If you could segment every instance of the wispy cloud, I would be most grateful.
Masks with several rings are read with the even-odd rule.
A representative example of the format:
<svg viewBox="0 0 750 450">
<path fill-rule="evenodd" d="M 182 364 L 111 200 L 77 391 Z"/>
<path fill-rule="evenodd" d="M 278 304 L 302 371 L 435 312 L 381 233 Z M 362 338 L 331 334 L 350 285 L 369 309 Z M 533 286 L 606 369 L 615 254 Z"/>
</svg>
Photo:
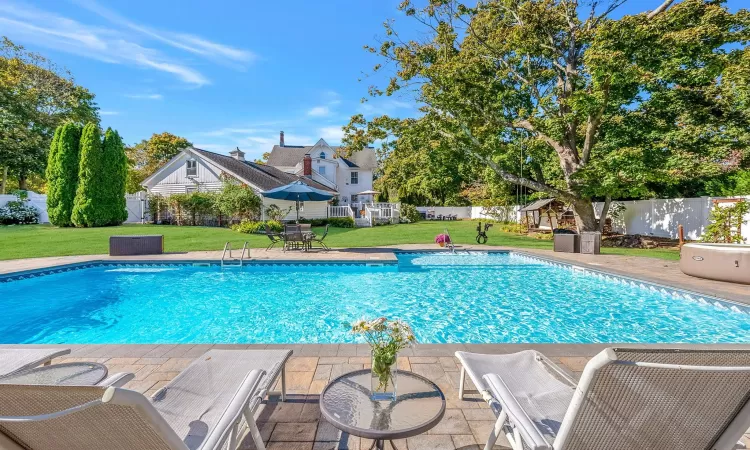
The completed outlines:
<svg viewBox="0 0 750 450">
<path fill-rule="evenodd" d="M 101 5 L 93 0 L 73 0 L 79 5 L 115 24 L 132 30 L 176 48 L 214 60 L 227 60 L 242 63 L 251 62 L 258 58 L 253 52 L 210 41 L 204 38 L 190 34 L 158 30 L 147 26 L 135 23 L 112 10 Z"/>
<path fill-rule="evenodd" d="M 101 61 L 105 63 L 130 65 L 169 74 L 190 86 L 199 87 L 211 83 L 207 77 L 187 64 L 154 48 L 133 41 L 133 30 L 151 41 L 165 44 L 214 61 L 225 62 L 231 65 L 245 64 L 255 59 L 255 55 L 251 52 L 213 42 L 201 37 L 190 34 L 158 31 L 136 24 L 93 2 L 81 0 L 81 5 L 105 18 L 116 26 L 98 26 L 83 23 L 55 13 L 42 10 L 26 4 L 3 0 L 0 4 L 0 29 L 11 38 Z"/>
<path fill-rule="evenodd" d="M 127 94 L 124 96 L 133 99 L 155 100 L 159 100 L 163 99 L 163 95 L 159 94 Z"/>
<path fill-rule="evenodd" d="M 307 113 L 307 115 L 313 117 L 321 117 L 328 116 L 330 113 L 330 108 L 327 106 L 317 106 L 310 109 Z"/>
<path fill-rule="evenodd" d="M 263 153 L 268 152 L 279 143 L 279 132 L 267 128 L 269 123 L 278 125 L 278 122 L 259 122 L 241 126 L 229 127 L 192 133 L 185 136 L 193 142 L 195 147 L 225 154 L 237 147 L 246 153 L 246 159 L 260 159 Z M 287 145 L 311 145 L 319 138 L 307 134 L 304 130 L 286 129 L 285 134 L 285 141 Z"/>
<path fill-rule="evenodd" d="M 330 144 L 336 144 L 340 143 L 343 137 L 344 133 L 341 126 L 326 126 L 318 129 L 320 136 L 324 139 Z"/>
<path fill-rule="evenodd" d="M 104 116 L 113 116 L 121 114 L 117 111 L 100 110 L 99 113 L 99 115 Z"/>
</svg>

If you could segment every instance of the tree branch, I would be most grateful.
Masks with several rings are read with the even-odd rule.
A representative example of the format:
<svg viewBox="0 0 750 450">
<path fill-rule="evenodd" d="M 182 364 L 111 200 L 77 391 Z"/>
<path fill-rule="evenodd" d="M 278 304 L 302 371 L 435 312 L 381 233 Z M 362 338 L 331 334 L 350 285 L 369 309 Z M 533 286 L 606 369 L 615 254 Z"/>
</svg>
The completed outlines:
<svg viewBox="0 0 750 450">
<path fill-rule="evenodd" d="M 527 187 L 534 190 L 547 193 L 571 202 L 574 197 L 568 193 L 556 189 L 546 184 L 513 174 L 504 170 L 490 158 L 478 152 L 465 148 L 465 152 L 488 165 L 494 172 L 504 180 L 514 184 Z M 459 125 L 475 147 L 482 148 L 481 143 L 471 132 L 465 125 Z M 436 129 L 439 134 L 450 139 L 455 140 L 455 136 L 442 130 Z"/>
<path fill-rule="evenodd" d="M 661 5 L 649 13 L 647 16 L 648 19 L 651 19 L 657 15 L 663 12 L 672 4 L 674 0 L 665 0 Z"/>
<path fill-rule="evenodd" d="M 596 142 L 597 135 L 601 123 L 601 119 L 606 108 L 608 101 L 610 86 L 610 81 L 608 78 L 603 87 L 604 99 L 603 103 L 597 112 L 593 116 L 589 115 L 588 117 L 583 148 L 581 164 L 587 164 L 590 158 L 591 151 Z"/>
</svg>

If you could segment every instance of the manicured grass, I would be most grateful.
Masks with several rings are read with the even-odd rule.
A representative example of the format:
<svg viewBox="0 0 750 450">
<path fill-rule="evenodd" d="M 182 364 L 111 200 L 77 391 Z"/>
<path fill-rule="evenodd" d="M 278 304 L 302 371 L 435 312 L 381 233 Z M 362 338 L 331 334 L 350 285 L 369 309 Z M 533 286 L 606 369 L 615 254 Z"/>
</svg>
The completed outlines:
<svg viewBox="0 0 750 450">
<path fill-rule="evenodd" d="M 115 227 L 85 229 L 67 228 L 58 228 L 46 225 L 0 226 L 0 260 L 37 257 L 91 254 L 106 254 L 108 250 L 108 238 L 112 235 L 161 234 L 165 235 L 165 252 L 176 252 L 211 250 L 221 250 L 228 240 L 234 248 L 241 248 L 245 240 L 254 248 L 264 248 L 269 242 L 265 236 L 241 234 L 224 228 L 162 226 L 158 225 L 126 225 Z M 464 221 L 447 222 L 430 222 L 351 229 L 331 228 L 325 242 L 332 247 L 371 247 L 414 243 L 433 244 L 434 237 L 447 228 L 456 244 L 475 244 L 476 222 Z M 488 231 L 488 245 L 523 248 L 552 249 L 552 242 L 499 231 L 496 226 Z M 675 250 L 664 249 L 644 250 L 639 249 L 603 248 L 602 253 L 652 257 L 673 260 L 679 259 L 679 253 Z M 316 233 L 322 234 L 323 228 L 315 228 Z"/>
</svg>

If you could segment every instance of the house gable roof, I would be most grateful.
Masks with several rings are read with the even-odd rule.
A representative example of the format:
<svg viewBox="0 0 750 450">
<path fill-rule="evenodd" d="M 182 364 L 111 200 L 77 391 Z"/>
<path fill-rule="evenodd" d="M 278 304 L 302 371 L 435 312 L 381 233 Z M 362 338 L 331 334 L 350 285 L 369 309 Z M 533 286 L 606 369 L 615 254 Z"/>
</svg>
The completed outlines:
<svg viewBox="0 0 750 450">
<path fill-rule="evenodd" d="M 332 152 L 334 158 L 340 158 L 349 168 L 359 168 L 363 170 L 373 170 L 378 166 L 374 149 L 369 147 L 354 153 L 348 159 L 337 155 L 341 147 L 328 145 L 326 141 L 321 138 L 315 145 L 309 146 L 286 146 L 274 145 L 268 159 L 267 164 L 276 167 L 294 167 L 302 161 L 306 154 L 313 156 L 321 151 Z"/>
<path fill-rule="evenodd" d="M 211 161 L 218 166 L 225 168 L 246 183 L 251 184 L 263 190 L 267 190 L 282 186 L 297 181 L 301 181 L 310 186 L 316 188 L 331 191 L 329 187 L 305 177 L 300 177 L 280 170 L 275 167 L 255 163 L 247 161 L 240 161 L 232 157 L 194 148 L 195 153 Z"/>
<path fill-rule="evenodd" d="M 213 165 L 244 182 L 258 189 L 265 191 L 297 181 L 301 181 L 312 187 L 332 192 L 336 191 L 307 177 L 300 177 L 280 170 L 274 167 L 247 161 L 241 161 L 232 157 L 192 147 L 189 147 L 173 158 L 152 175 L 142 182 L 143 186 L 150 186 L 151 181 L 156 179 L 158 175 L 179 160 L 184 153 L 205 159 Z"/>
</svg>

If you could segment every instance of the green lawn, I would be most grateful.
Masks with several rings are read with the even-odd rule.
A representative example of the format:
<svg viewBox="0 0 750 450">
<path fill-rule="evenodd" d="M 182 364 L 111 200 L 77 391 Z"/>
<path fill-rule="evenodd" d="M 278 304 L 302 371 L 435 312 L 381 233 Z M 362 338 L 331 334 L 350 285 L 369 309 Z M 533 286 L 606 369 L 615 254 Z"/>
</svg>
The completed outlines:
<svg viewBox="0 0 750 450">
<path fill-rule="evenodd" d="M 83 229 L 69 228 L 58 228 L 46 225 L 29 225 L 25 226 L 0 226 L 0 260 L 35 257 L 92 254 L 106 254 L 108 250 L 108 238 L 112 235 L 143 234 L 163 234 L 165 238 L 165 251 L 172 252 L 206 250 L 221 250 L 227 241 L 231 241 L 234 248 L 241 248 L 244 241 L 248 241 L 252 248 L 265 247 L 269 242 L 265 236 L 242 234 L 223 228 L 162 226 L 158 225 L 126 225 L 114 227 Z M 332 228 L 325 242 L 332 247 L 370 247 L 414 243 L 432 243 L 435 235 L 447 228 L 456 244 L 474 243 L 476 222 L 464 221 L 450 222 L 425 222 L 369 228 L 346 229 Z M 488 233 L 489 238 L 488 245 L 524 248 L 552 249 L 552 242 L 500 231 L 493 227 Z M 649 250 L 612 248 L 604 248 L 602 253 L 642 256 L 673 260 L 678 260 L 679 254 L 676 250 L 660 249 Z M 319 234 L 323 229 L 315 229 Z"/>
</svg>

